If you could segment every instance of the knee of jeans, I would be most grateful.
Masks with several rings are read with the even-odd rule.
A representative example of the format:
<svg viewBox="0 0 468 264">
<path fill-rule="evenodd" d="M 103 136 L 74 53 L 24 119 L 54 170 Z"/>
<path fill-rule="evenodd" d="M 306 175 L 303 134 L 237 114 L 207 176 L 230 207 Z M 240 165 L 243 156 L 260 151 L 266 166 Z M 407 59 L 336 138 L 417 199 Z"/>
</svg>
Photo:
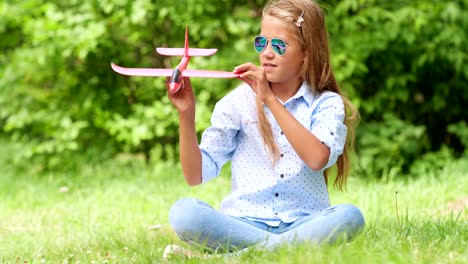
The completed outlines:
<svg viewBox="0 0 468 264">
<path fill-rule="evenodd" d="M 177 201 L 171 208 L 169 212 L 169 221 L 173 229 L 178 233 L 183 232 L 193 226 L 193 222 L 195 218 L 197 211 L 196 209 L 196 205 L 199 201 L 195 199 L 189 198 L 184 198 Z"/>
<path fill-rule="evenodd" d="M 343 213 L 349 221 L 352 226 L 356 229 L 359 230 L 363 228 L 365 224 L 365 220 L 363 215 L 360 209 L 353 205 L 349 204 L 343 204 L 339 206 Z"/>
</svg>

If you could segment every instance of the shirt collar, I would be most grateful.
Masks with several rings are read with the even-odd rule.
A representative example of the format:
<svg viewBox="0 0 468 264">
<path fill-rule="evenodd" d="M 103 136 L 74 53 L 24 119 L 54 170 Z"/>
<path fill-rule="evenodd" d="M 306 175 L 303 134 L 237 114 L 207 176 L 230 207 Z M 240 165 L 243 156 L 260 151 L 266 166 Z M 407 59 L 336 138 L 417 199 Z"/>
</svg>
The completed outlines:
<svg viewBox="0 0 468 264">
<path fill-rule="evenodd" d="M 314 94 L 312 90 L 306 82 L 303 82 L 301 86 L 294 96 L 291 97 L 286 103 L 295 99 L 303 98 L 307 104 L 308 108 L 309 107 L 311 106 L 314 99 Z"/>
</svg>

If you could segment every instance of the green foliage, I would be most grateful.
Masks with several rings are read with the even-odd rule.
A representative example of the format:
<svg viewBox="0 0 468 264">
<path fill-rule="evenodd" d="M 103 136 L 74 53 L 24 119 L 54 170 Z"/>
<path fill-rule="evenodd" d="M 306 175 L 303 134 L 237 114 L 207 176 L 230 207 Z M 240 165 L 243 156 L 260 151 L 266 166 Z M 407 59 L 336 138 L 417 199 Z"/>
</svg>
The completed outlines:
<svg viewBox="0 0 468 264">
<path fill-rule="evenodd" d="M 427 175 L 431 173 L 437 173 L 444 169 L 450 162 L 454 158 L 451 150 L 447 146 L 443 146 L 439 151 L 435 152 L 430 152 L 426 153 L 419 159 L 414 162 L 411 167 L 410 171 L 411 175 L 416 176 L 423 176 Z"/>
<path fill-rule="evenodd" d="M 450 126 L 468 118 L 468 112 L 464 109 L 468 99 L 466 84 L 468 80 L 468 55 L 466 45 L 468 38 L 468 1 L 416 1 L 344 0 L 342 1 L 329 1 L 327 22 L 333 45 L 333 64 L 342 88 L 359 108 L 362 118 L 362 124 L 358 129 L 361 160 L 361 167 L 376 168 L 379 175 L 387 163 L 407 171 L 413 162 L 429 151 L 436 151 L 445 144 L 457 153 L 461 153 L 466 146 L 459 144 L 467 130 L 459 129 L 455 134 L 449 131 Z"/>
<path fill-rule="evenodd" d="M 408 171 L 408 164 L 412 163 L 420 153 L 427 149 L 429 143 L 426 135 L 424 126 L 416 126 L 397 118 L 390 114 L 384 114 L 383 118 L 383 122 L 368 122 L 364 123 L 359 131 L 365 135 L 358 135 L 360 140 L 358 147 L 358 154 L 360 158 L 356 162 L 356 169 L 358 174 L 365 175 L 371 177 L 378 178 L 389 168 L 400 171 Z"/>
<path fill-rule="evenodd" d="M 457 136 L 460 140 L 465 150 L 465 155 L 468 155 L 468 126 L 465 120 L 463 120 L 457 123 L 453 124 L 452 124 L 448 126 L 448 131 L 453 134 Z"/>
<path fill-rule="evenodd" d="M 0 1 L 0 35 L 0 65 L 0 132 L 17 141 L 28 142 L 31 147 L 17 153 L 17 160 L 41 156 L 49 161 L 48 166 L 60 165 L 60 159 L 70 153 L 84 151 L 92 146 L 110 154 L 121 152 L 143 153 L 147 159 L 176 159 L 178 116 L 167 100 L 163 78 L 127 77 L 116 74 L 110 68 L 110 62 L 129 67 L 173 67 L 179 59 L 155 55 L 154 48 L 160 46 L 179 47 L 183 45 L 185 27 L 189 26 L 191 47 L 218 48 L 218 53 L 212 57 L 193 58 L 189 67 L 224 70 L 230 70 L 236 65 L 249 61 L 256 62 L 257 55 L 251 48 L 251 38 L 258 33 L 263 0 L 190 0 L 162 1 L 137 0 L 101 1 L 93 0 L 60 2 L 37 0 L 15 1 Z M 329 0 L 319 2 L 326 8 L 328 28 L 332 45 L 332 62 L 338 80 L 343 90 L 359 108 L 363 121 L 358 133 L 362 159 L 359 167 L 372 167 L 381 171 L 388 163 L 407 171 L 411 163 L 429 151 L 436 151 L 445 144 L 458 155 L 467 147 L 466 127 L 459 124 L 468 117 L 463 107 L 468 100 L 466 89 L 468 72 L 466 44 L 468 40 L 468 0 L 442 1 Z M 192 78 L 197 100 L 197 130 L 200 134 L 209 124 L 209 118 L 215 102 L 238 84 L 238 80 L 198 79 Z M 379 164 L 369 164 L 377 158 Z"/>
<path fill-rule="evenodd" d="M 0 166 L 1 170 L 0 201 L 0 263 L 160 263 L 164 247 L 169 244 L 177 244 L 183 247 L 189 247 L 175 235 L 168 222 L 168 214 L 171 206 L 182 197 L 193 197 L 203 200 L 218 209 L 221 198 L 229 193 L 229 172 L 225 171 L 210 183 L 192 188 L 185 183 L 179 167 L 167 162 L 156 162 L 149 165 L 139 158 L 129 157 L 106 161 L 99 164 L 89 163 L 86 155 L 75 154 L 68 162 L 82 163 L 75 168 L 58 172 L 44 171 L 38 173 L 34 163 L 26 162 L 21 170 L 11 164 L 9 154 L 22 148 L 22 144 L 14 144 L 0 137 Z M 341 192 L 332 188 L 329 193 L 333 204 L 351 203 L 361 208 L 366 220 L 366 226 L 362 233 L 350 243 L 328 247 L 314 247 L 305 243 L 285 246 L 273 251 L 256 250 L 228 259 L 190 259 L 176 258 L 167 263 L 401 263 L 464 263 L 468 256 L 468 210 L 462 208 L 466 203 L 467 186 L 459 183 L 467 177 L 468 165 L 467 161 L 463 164 L 448 163 L 441 172 L 433 173 L 423 173 L 411 180 L 397 179 L 387 182 L 353 177 L 348 185 L 349 191 Z M 395 209 L 396 198 L 399 205 Z"/>
<path fill-rule="evenodd" d="M 121 76 L 110 69 L 110 61 L 129 67 L 173 67 L 177 59 L 155 55 L 154 48 L 160 46 L 183 47 L 185 26 L 189 25 L 191 46 L 204 48 L 221 47 L 217 55 L 210 58 L 193 59 L 190 67 L 229 70 L 253 55 L 246 46 L 250 47 L 249 34 L 253 36 L 258 29 L 256 13 L 260 4 L 250 1 L 246 2 L 193 0 L 189 1 L 160 1 L 156 4 L 146 0 L 132 1 L 88 1 L 64 2 L 55 1 L 3 1 L 0 5 L 0 34 L 9 37 L 0 39 L 1 56 L 0 103 L 0 127 L 15 140 L 34 142 L 33 146 L 18 154 L 20 159 L 38 156 L 59 157 L 68 152 L 82 151 L 91 145 L 104 147 L 111 146 L 114 151 L 143 152 L 147 157 L 152 153 L 168 158 L 175 157 L 175 144 L 177 140 L 177 116 L 166 97 L 164 78 L 133 78 Z M 197 96 L 199 108 L 197 114 L 199 131 L 207 127 L 210 113 L 215 102 L 234 86 L 236 81 L 206 80 L 192 80 Z"/>
</svg>

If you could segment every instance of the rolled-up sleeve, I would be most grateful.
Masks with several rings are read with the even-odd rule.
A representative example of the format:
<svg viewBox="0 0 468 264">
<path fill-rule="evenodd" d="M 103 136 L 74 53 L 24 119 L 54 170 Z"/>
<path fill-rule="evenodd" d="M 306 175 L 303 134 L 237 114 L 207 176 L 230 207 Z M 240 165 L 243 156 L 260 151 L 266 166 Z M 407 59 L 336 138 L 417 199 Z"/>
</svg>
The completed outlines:
<svg viewBox="0 0 468 264">
<path fill-rule="evenodd" d="M 344 124 L 345 114 L 345 110 L 343 100 L 337 93 L 327 92 L 319 98 L 317 106 L 314 109 L 312 113 L 311 125 L 310 130 L 319 140 L 329 148 L 330 154 L 328 162 L 325 166 L 324 169 L 328 168 L 334 165 L 339 157 L 343 152 L 346 140 L 347 132 L 347 128 Z"/>
<path fill-rule="evenodd" d="M 230 160 L 236 147 L 236 138 L 240 127 L 239 125 L 239 119 L 234 108 L 229 101 L 222 99 L 216 105 L 211 118 L 211 126 L 204 131 L 200 145 L 200 147 L 202 154 L 202 182 L 204 183 L 218 176 L 224 164 Z"/>
</svg>

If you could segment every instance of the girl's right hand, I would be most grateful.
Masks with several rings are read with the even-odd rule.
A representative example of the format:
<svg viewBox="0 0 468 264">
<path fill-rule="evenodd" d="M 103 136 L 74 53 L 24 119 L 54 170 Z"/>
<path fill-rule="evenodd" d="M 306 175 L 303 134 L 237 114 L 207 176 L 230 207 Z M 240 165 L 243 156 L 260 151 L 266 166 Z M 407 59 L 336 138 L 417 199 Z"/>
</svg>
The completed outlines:
<svg viewBox="0 0 468 264">
<path fill-rule="evenodd" d="M 235 67 L 233 72 L 240 74 L 238 78 L 248 84 L 252 89 L 255 93 L 257 97 L 261 102 L 265 102 L 269 98 L 276 98 L 271 88 L 266 75 L 264 68 L 256 65 L 252 63 L 245 63 Z"/>
<path fill-rule="evenodd" d="M 181 89 L 179 89 L 179 91 L 175 93 L 170 93 L 169 90 L 169 77 L 166 82 L 166 86 L 168 93 L 168 97 L 171 103 L 175 106 L 179 113 L 183 113 L 190 112 L 194 113 L 195 111 L 195 98 L 191 84 L 190 79 L 185 77 L 184 76 L 183 83 Z"/>
</svg>

